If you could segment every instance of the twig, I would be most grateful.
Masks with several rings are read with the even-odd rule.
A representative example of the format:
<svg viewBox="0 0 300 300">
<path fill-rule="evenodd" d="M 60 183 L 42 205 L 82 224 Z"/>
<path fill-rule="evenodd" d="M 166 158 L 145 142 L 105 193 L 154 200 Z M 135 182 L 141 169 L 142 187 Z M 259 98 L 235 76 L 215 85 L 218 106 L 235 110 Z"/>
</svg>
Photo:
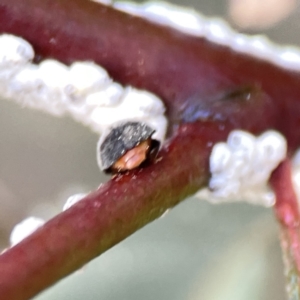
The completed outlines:
<svg viewBox="0 0 300 300">
<path fill-rule="evenodd" d="M 287 281 L 287 290 L 289 299 L 293 300 L 300 299 L 300 225 L 299 206 L 292 182 L 292 173 L 290 161 L 286 160 L 274 171 L 270 181 L 276 195 L 275 213 L 280 225 L 281 233 L 281 244 L 284 256 L 285 270 Z"/>
</svg>

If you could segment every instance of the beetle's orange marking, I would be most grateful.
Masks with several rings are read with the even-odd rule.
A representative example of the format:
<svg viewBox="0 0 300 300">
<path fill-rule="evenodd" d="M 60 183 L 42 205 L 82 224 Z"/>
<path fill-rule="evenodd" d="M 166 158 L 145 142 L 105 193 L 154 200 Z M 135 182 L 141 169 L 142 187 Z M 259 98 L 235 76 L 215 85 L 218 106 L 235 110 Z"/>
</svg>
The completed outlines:
<svg viewBox="0 0 300 300">
<path fill-rule="evenodd" d="M 147 140 L 141 143 L 134 148 L 128 151 L 117 161 L 115 163 L 112 167 L 112 168 L 117 170 L 120 172 L 128 170 L 131 170 L 137 167 L 143 162 L 146 160 L 148 152 L 150 145 L 150 139 Z"/>
</svg>

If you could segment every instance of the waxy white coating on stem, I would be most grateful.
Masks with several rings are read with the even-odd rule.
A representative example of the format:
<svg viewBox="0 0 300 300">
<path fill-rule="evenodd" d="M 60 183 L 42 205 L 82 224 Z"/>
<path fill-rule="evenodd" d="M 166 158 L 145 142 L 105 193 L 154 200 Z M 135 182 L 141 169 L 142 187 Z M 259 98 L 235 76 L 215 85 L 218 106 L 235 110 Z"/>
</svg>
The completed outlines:
<svg viewBox="0 0 300 300">
<path fill-rule="evenodd" d="M 30 44 L 21 38 L 3 33 L 0 37 L 0 95 L 17 102 L 23 106 L 42 110 L 51 114 L 59 116 L 67 114 L 100 134 L 116 122 L 131 120 L 147 123 L 156 131 L 155 138 L 162 142 L 165 138 L 167 123 L 164 104 L 157 96 L 149 92 L 129 87 L 123 87 L 112 80 L 104 69 L 92 62 L 75 62 L 71 66 L 67 66 L 57 61 L 50 59 L 44 61 L 37 65 L 33 64 L 34 52 Z"/>
<path fill-rule="evenodd" d="M 21 222 L 14 226 L 10 236 L 10 245 L 13 246 L 17 244 L 30 235 L 34 232 L 39 228 L 45 224 L 45 220 L 35 217 L 28 217 Z"/>
<path fill-rule="evenodd" d="M 293 160 L 292 161 L 292 180 L 295 192 L 296 192 L 299 208 L 300 206 L 300 149 L 298 149 L 294 156 Z"/>
<path fill-rule="evenodd" d="M 106 5 L 108 5 L 112 4 L 112 0 L 91 0 L 91 1 Z"/>
<path fill-rule="evenodd" d="M 259 35 L 253 36 L 249 36 L 235 32 L 225 21 L 219 18 L 207 18 L 195 10 L 182 7 L 165 2 L 159 1 L 154 1 L 146 2 L 141 4 L 132 2 L 122 2 L 112 4 L 117 9 L 144 18 L 155 23 L 161 24 L 191 35 L 204 38 L 212 42 L 229 47 L 238 52 L 241 52 L 259 58 L 266 60 L 281 67 L 293 70 L 300 71 L 300 50 L 293 46 L 280 46 L 270 41 L 267 37 Z"/>
<path fill-rule="evenodd" d="M 75 194 L 69 197 L 63 207 L 63 211 L 67 210 L 68 209 L 72 206 L 79 202 L 80 201 L 88 195 L 84 193 L 78 193 L 80 194 Z"/>
<path fill-rule="evenodd" d="M 247 132 L 240 130 L 234 130 L 229 135 L 226 143 L 222 142 L 215 144 L 210 155 L 210 167 L 211 177 L 209 183 L 209 189 L 202 190 L 196 195 L 201 198 L 204 198 L 213 203 L 218 203 L 236 201 L 245 201 L 266 206 L 270 206 L 274 204 L 275 198 L 272 192 L 268 189 L 267 184 L 270 176 L 272 172 L 286 156 L 287 152 L 287 146 L 285 138 L 279 133 L 271 130 L 264 133 L 257 137 Z"/>
<path fill-rule="evenodd" d="M 14 227 L 10 235 L 10 245 L 11 247 L 17 244 L 34 232 L 39 228 L 45 224 L 45 220 L 42 219 L 37 217 L 31 216 L 22 221 L 16 225 Z M 62 210 L 64 211 L 68 209 L 80 201 L 88 195 L 85 193 L 79 193 L 73 195 L 69 197 L 64 205 Z"/>
</svg>

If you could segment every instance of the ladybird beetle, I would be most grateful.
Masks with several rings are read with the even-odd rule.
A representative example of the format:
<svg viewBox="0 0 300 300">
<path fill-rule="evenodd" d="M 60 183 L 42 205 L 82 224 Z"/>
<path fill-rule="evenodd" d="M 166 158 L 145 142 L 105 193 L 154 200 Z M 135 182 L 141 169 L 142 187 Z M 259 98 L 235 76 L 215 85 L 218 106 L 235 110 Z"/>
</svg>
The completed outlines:
<svg viewBox="0 0 300 300">
<path fill-rule="evenodd" d="M 102 135 L 98 143 L 97 150 L 98 158 L 98 162 L 100 169 L 107 173 L 120 173 L 137 168 L 138 167 L 147 162 L 151 161 L 155 158 L 159 148 L 160 142 L 152 138 L 152 136 L 156 131 L 144 123 L 133 121 L 129 121 L 120 123 L 108 129 L 108 131 Z"/>
</svg>

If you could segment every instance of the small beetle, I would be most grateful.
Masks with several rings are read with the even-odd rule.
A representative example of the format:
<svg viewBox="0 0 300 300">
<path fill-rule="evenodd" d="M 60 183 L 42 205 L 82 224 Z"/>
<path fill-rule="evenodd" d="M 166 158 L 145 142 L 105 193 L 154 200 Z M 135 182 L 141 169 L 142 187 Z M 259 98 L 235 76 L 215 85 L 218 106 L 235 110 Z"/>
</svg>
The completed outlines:
<svg viewBox="0 0 300 300">
<path fill-rule="evenodd" d="M 138 167 L 144 163 L 151 161 L 155 158 L 161 142 L 151 138 L 155 131 L 155 130 L 144 123 L 133 121 L 119 123 L 111 128 L 106 133 L 102 135 L 98 143 L 97 150 L 97 156 L 100 169 L 107 173 L 121 173 Z"/>
</svg>

